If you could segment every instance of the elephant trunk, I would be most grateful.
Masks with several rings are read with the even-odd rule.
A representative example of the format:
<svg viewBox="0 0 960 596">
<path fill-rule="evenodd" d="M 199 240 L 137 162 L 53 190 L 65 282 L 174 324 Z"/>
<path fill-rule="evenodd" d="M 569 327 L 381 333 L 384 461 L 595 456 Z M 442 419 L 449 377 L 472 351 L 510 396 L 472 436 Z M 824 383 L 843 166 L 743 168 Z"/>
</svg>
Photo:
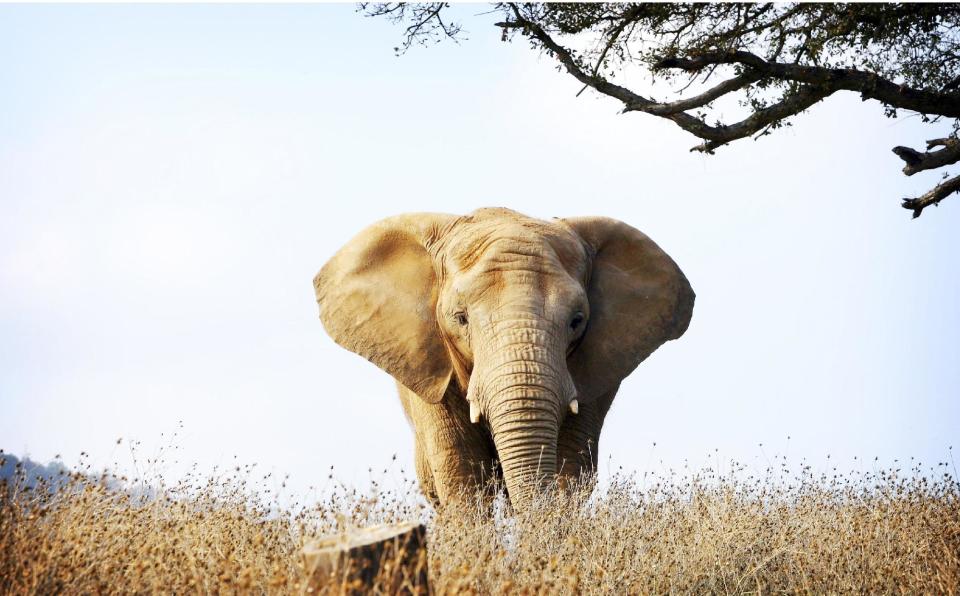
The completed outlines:
<svg viewBox="0 0 960 596">
<path fill-rule="evenodd" d="M 514 507 L 522 510 L 546 484 L 554 480 L 557 473 L 558 434 L 564 412 L 573 396 L 572 382 L 567 372 L 562 352 L 547 343 L 550 335 L 545 329 L 511 329 L 500 336 L 505 339 L 494 353 L 499 356 L 487 362 L 486 370 L 474 370 L 480 388 L 472 399 L 481 399 L 483 413 L 489 424 L 510 499 Z"/>
<path fill-rule="evenodd" d="M 559 425 L 555 412 L 547 403 L 553 397 L 540 394 L 538 389 L 517 385 L 500 396 L 505 403 L 490 416 L 490 425 L 508 493 L 514 507 L 521 509 L 528 504 L 544 485 L 552 481 L 557 472 L 557 448 Z"/>
</svg>

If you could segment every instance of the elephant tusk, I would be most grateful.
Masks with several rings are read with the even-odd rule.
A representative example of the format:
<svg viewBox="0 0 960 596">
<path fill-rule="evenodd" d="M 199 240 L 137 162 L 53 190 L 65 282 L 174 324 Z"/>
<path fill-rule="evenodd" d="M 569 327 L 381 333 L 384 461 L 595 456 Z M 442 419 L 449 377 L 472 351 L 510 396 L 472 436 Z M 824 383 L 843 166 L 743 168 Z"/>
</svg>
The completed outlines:
<svg viewBox="0 0 960 596">
<path fill-rule="evenodd" d="M 569 406 L 570 412 L 576 415 L 579 411 L 579 407 L 578 400 L 574 399 L 569 402 Z"/>
<path fill-rule="evenodd" d="M 481 414 L 479 406 L 473 401 L 469 401 L 470 411 L 470 419 L 471 423 L 478 423 L 480 420 Z"/>
</svg>

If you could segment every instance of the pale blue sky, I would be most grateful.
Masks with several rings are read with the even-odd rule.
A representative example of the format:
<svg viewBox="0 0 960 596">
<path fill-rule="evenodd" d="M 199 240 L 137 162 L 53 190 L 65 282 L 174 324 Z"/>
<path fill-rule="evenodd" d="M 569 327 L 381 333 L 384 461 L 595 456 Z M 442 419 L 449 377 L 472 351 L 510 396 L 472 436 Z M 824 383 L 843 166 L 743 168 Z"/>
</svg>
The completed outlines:
<svg viewBox="0 0 960 596">
<path fill-rule="evenodd" d="M 84 450 L 99 464 L 130 459 L 117 437 L 141 439 L 148 448 L 184 422 L 179 458 L 206 465 L 238 459 L 291 473 L 298 491 L 324 477 L 332 464 L 345 481 L 362 481 L 368 466 L 383 468 L 394 455 L 410 471 L 413 443 L 389 376 L 330 341 L 318 321 L 310 280 L 331 253 L 365 225 L 392 214 L 409 211 L 463 212 L 496 204 L 541 217 L 595 214 L 617 217 L 648 233 L 681 264 L 699 297 L 687 335 L 661 348 L 624 383 L 601 436 L 601 459 L 639 471 L 707 462 L 708 453 L 761 466 L 777 452 L 824 467 L 827 456 L 854 468 L 853 457 L 941 461 L 960 430 L 959 199 L 950 199 L 913 222 L 897 202 L 933 186 L 937 174 L 904 177 L 890 147 L 917 146 L 940 133 L 915 119 L 887 120 L 878 105 L 843 95 L 816 106 L 791 128 L 759 141 L 740 141 L 710 157 L 686 151 L 697 141 L 668 122 L 641 115 L 619 115 L 617 102 L 590 95 L 520 41 L 504 45 L 487 17 L 466 22 L 470 40 L 393 56 L 401 31 L 383 21 L 361 18 L 351 6 L 6 6 L 0 10 L 0 448 L 44 460 L 60 452 L 69 464 Z"/>
</svg>

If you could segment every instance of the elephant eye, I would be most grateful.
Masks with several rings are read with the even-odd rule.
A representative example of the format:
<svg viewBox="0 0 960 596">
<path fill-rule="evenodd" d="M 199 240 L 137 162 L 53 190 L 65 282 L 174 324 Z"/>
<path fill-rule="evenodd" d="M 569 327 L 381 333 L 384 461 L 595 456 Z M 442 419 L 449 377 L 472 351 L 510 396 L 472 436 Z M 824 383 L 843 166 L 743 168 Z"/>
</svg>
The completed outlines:
<svg viewBox="0 0 960 596">
<path fill-rule="evenodd" d="M 467 314 L 464 312 L 457 312 L 454 316 L 458 324 L 462 326 L 466 326 L 468 322 Z"/>
<path fill-rule="evenodd" d="M 573 330 L 577 330 L 583 322 L 584 318 L 583 313 L 577 312 L 572 318 L 570 324 L 570 328 Z"/>
</svg>

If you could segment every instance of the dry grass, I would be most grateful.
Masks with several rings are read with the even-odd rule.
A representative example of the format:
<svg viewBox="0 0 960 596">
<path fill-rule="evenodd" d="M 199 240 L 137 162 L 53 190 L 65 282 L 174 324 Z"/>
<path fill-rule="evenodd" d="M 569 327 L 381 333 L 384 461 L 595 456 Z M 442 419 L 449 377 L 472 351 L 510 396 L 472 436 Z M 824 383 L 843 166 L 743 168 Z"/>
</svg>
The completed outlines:
<svg viewBox="0 0 960 596">
<path fill-rule="evenodd" d="M 253 467 L 231 469 L 227 474 L 188 477 L 170 487 L 158 476 L 151 479 L 152 490 L 107 488 L 121 480 L 108 475 L 92 478 L 89 470 L 67 476 L 59 491 L 40 486 L 28 490 L 21 479 L 0 486 L 0 592 L 9 594 L 135 592 L 287 593 L 299 590 L 304 574 L 298 551 L 309 537 L 347 527 L 421 518 L 428 521 L 430 578 L 436 593 L 771 593 L 957 593 L 960 588 L 960 490 L 944 466 L 922 472 L 918 467 L 908 471 L 890 470 L 849 475 L 817 475 L 805 466 L 797 475 L 773 470 L 758 478 L 739 468 L 722 476 L 708 469 L 694 476 L 670 473 L 658 478 L 615 477 L 608 489 L 592 495 L 585 486 L 570 494 L 546 495 L 532 511 L 510 515 L 501 497 L 491 509 L 480 505 L 432 512 L 423 505 L 409 480 L 398 491 L 375 488 L 363 495 L 343 488 L 310 508 L 282 508 L 258 487 Z M 338 593 L 344 586 L 334 583 L 321 591 Z"/>
</svg>

